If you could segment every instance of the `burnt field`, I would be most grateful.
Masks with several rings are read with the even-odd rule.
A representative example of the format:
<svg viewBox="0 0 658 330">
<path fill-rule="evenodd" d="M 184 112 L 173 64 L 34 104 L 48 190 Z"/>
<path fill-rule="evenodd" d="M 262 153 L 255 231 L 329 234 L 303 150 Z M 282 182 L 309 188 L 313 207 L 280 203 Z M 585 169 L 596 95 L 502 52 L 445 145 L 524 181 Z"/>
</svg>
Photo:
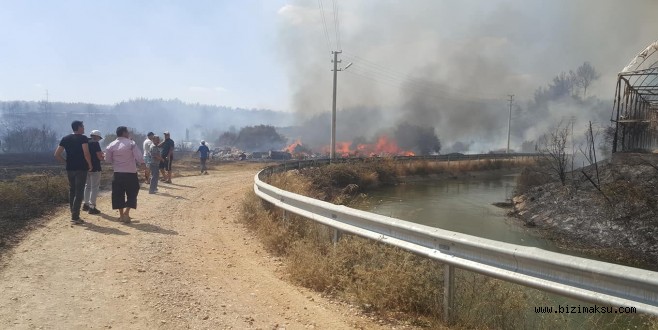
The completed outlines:
<svg viewBox="0 0 658 330">
<path fill-rule="evenodd" d="M 38 173 L 55 175 L 60 174 L 64 171 L 64 166 L 56 162 L 53 156 L 53 153 L 47 152 L 49 153 L 16 153 L 0 154 L 0 181 L 5 181 L 12 180 L 21 175 L 34 174 Z"/>
</svg>

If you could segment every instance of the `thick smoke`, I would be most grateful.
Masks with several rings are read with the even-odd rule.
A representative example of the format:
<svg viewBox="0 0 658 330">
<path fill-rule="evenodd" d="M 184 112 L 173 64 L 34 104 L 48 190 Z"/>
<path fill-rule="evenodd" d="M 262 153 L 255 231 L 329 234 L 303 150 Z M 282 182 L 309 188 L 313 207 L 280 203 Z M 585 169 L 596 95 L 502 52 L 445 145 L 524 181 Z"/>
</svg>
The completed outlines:
<svg viewBox="0 0 658 330">
<path fill-rule="evenodd" d="M 535 139 L 560 121 L 568 121 L 575 117 L 576 126 L 584 128 L 588 121 L 605 122 L 602 113 L 609 112 L 617 74 L 638 52 L 657 39 L 658 23 L 654 16 L 658 9 L 658 1 L 641 0 L 630 3 L 612 0 L 569 1 L 557 0 L 463 2 L 427 0 L 405 1 L 338 1 L 343 68 L 349 61 L 354 63 L 348 70 L 339 73 L 338 109 L 370 108 L 383 112 L 375 119 L 358 122 L 368 134 L 403 122 L 435 127 L 445 146 L 469 147 L 470 151 L 483 151 L 505 147 L 507 135 L 508 94 L 515 94 L 512 147 L 519 149 L 523 141 Z M 329 42 L 325 36 L 321 12 L 316 2 L 294 1 L 280 9 L 280 54 L 287 64 L 292 94 L 291 103 L 301 123 L 309 117 L 331 111 L 331 50 L 336 49 L 333 14 L 330 1 L 324 1 Z M 584 103 L 564 101 L 548 102 L 541 111 L 532 109 L 535 91 L 541 86 L 546 86 L 560 73 L 575 69 L 586 61 L 590 62 L 602 75 L 588 90 L 588 96 L 594 96 L 604 101 Z M 311 131 L 325 139 L 329 133 L 329 121 L 305 123 L 314 127 Z M 340 135 L 340 125 L 338 139 L 350 139 Z"/>
</svg>

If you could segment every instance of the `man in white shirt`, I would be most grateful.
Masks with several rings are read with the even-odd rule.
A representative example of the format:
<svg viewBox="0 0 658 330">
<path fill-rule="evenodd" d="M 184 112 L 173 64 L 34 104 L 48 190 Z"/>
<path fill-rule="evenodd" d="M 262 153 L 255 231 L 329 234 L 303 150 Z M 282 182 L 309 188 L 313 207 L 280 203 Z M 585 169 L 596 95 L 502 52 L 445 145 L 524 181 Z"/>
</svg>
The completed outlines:
<svg viewBox="0 0 658 330">
<path fill-rule="evenodd" d="M 144 155 L 143 153 L 144 160 L 146 165 L 144 171 L 145 179 L 145 183 L 148 184 L 150 183 L 151 174 L 150 170 L 150 166 L 152 161 L 150 150 L 153 144 L 152 140 L 153 140 L 154 133 L 152 132 L 148 132 L 147 137 L 147 138 L 143 143 L 143 149 Z"/>
</svg>

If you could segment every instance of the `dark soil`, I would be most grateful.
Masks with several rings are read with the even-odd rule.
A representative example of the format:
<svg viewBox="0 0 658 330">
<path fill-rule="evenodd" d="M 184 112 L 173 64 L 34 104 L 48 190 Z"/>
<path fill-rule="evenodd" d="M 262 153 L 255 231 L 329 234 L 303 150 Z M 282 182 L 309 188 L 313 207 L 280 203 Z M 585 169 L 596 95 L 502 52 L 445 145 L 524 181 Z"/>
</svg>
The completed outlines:
<svg viewBox="0 0 658 330">
<path fill-rule="evenodd" d="M 529 226 L 535 226 L 545 231 L 546 235 L 571 249 L 580 249 L 587 253 L 620 263 L 650 269 L 658 269 L 658 154 L 640 154 L 618 153 L 611 160 L 598 164 L 598 181 L 595 166 L 589 166 L 568 175 L 569 180 L 565 186 L 555 181 L 524 188 L 522 193 L 513 198 L 514 208 L 512 213 L 521 219 Z M 595 185 L 581 172 L 583 171 L 594 181 Z"/>
</svg>

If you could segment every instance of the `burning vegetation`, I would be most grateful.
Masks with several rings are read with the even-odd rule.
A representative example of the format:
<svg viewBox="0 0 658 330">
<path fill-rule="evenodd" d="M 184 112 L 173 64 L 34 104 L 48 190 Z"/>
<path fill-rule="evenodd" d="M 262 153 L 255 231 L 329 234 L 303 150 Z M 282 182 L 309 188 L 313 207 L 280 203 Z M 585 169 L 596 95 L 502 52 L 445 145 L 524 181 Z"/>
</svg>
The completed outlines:
<svg viewBox="0 0 658 330">
<path fill-rule="evenodd" d="M 367 139 L 362 136 L 358 136 L 349 141 L 340 141 L 336 142 L 336 154 L 340 157 L 346 158 L 353 157 L 377 157 L 408 156 L 438 154 L 442 147 L 433 127 L 425 127 L 403 123 L 392 129 L 377 134 L 371 139 Z M 313 148 L 303 143 L 300 137 L 283 150 L 288 152 L 295 158 L 299 159 L 329 155 L 330 151 L 330 145 L 325 145 L 318 148 Z"/>
<path fill-rule="evenodd" d="M 382 130 L 369 139 L 363 136 L 350 135 L 351 140 L 337 141 L 336 146 L 336 153 L 338 157 L 348 158 L 353 157 L 382 157 L 427 155 L 438 154 L 442 146 L 433 127 L 425 127 L 403 123 L 394 128 Z M 256 155 L 276 153 L 278 155 L 283 153 L 289 156 L 279 159 L 300 159 L 329 157 L 330 151 L 330 145 L 318 143 L 318 137 L 305 129 L 300 136 L 287 146 L 281 142 L 287 139 L 272 126 L 261 125 L 253 127 L 244 127 L 238 132 L 225 132 L 219 136 L 216 142 L 219 147 L 226 148 L 235 148 L 257 158 Z M 316 143 L 306 143 L 311 140 Z"/>
<path fill-rule="evenodd" d="M 401 148 L 397 141 L 390 138 L 385 133 L 377 137 L 374 142 L 367 143 L 364 138 L 358 138 L 352 141 L 346 141 L 336 142 L 336 154 L 340 157 L 346 158 L 353 157 L 379 157 L 402 156 L 415 156 L 418 152 L 411 149 Z M 314 153 L 312 149 L 306 146 L 302 143 L 301 139 L 298 139 L 284 149 L 296 158 L 300 159 L 324 155 L 329 155 L 331 146 L 327 145 L 320 148 L 321 154 Z"/>
</svg>

